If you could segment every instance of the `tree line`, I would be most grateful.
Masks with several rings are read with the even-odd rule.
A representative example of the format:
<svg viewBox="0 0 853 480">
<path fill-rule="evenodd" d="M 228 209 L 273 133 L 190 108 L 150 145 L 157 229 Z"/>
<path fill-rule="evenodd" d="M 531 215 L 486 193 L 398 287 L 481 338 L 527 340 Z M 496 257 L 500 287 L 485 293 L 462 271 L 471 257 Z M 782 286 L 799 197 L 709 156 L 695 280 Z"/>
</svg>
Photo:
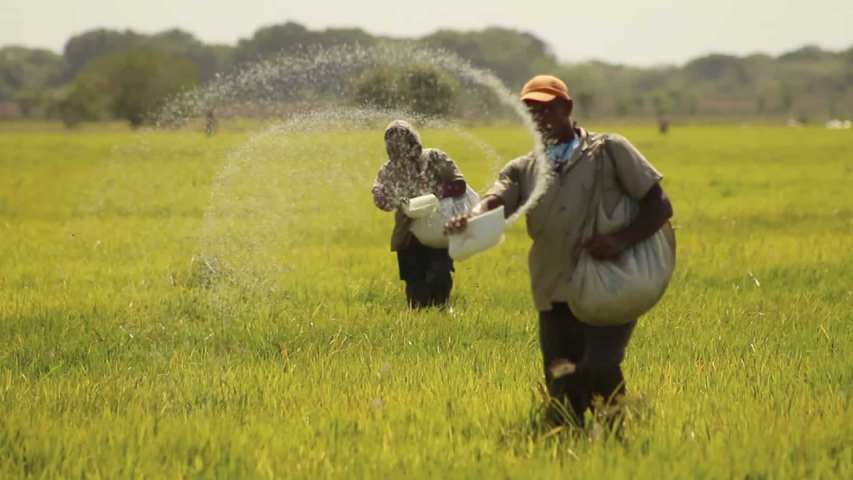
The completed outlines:
<svg viewBox="0 0 853 480">
<path fill-rule="evenodd" d="M 174 93 L 236 70 L 243 64 L 312 46 L 363 45 L 402 42 L 451 51 L 478 67 L 492 71 L 509 87 L 516 90 L 533 74 L 547 72 L 565 78 L 577 103 L 579 116 L 590 118 L 769 118 L 794 117 L 801 121 L 853 117 L 853 47 L 836 52 L 808 46 L 777 56 L 759 54 L 740 56 L 717 54 L 705 55 L 678 66 L 637 67 L 594 61 L 575 63 L 560 62 L 545 42 L 530 33 L 496 27 L 475 31 L 440 30 L 419 38 L 401 39 L 376 36 L 357 28 L 333 28 L 313 31 L 293 21 L 259 29 L 249 38 L 239 40 L 236 45 L 206 44 L 187 32 L 175 29 L 151 35 L 136 32 L 96 29 L 69 38 L 62 53 L 14 46 L 0 47 L 0 117 L 62 118 L 69 126 L 81 121 L 122 118 L 137 126 L 146 120 L 143 114 Z M 404 106 L 429 114 L 452 114 L 458 87 L 449 77 L 427 67 L 412 66 L 407 72 L 371 71 L 355 81 L 354 100 L 381 106 Z"/>
</svg>

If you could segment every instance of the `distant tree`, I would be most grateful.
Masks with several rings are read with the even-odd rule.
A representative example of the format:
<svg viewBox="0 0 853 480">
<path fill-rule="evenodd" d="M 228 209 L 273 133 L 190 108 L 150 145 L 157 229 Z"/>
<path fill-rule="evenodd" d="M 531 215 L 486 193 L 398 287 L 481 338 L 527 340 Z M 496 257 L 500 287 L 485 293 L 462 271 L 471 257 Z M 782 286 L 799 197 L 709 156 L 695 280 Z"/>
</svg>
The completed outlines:
<svg viewBox="0 0 853 480">
<path fill-rule="evenodd" d="M 632 111 L 642 113 L 646 107 L 648 97 L 642 94 L 632 94 L 629 99 L 628 102 Z"/>
<path fill-rule="evenodd" d="M 654 111 L 655 116 L 659 118 L 660 117 L 668 114 L 670 110 L 668 100 L 666 96 L 659 94 L 657 94 L 652 97 L 652 104 Z"/>
<path fill-rule="evenodd" d="M 668 112 L 663 113 L 682 112 L 686 111 L 686 99 L 682 91 L 675 89 L 670 89 L 666 91 L 666 103 L 668 106 Z"/>
<path fill-rule="evenodd" d="M 402 108 L 420 114 L 432 116 L 443 116 L 449 114 L 453 109 L 457 86 L 450 77 L 433 67 L 425 65 L 414 65 L 402 69 L 380 68 L 368 71 L 355 81 L 353 87 L 354 96 L 357 103 L 380 108 Z"/>
<path fill-rule="evenodd" d="M 815 45 L 808 45 L 783 54 L 779 56 L 779 60 L 784 61 L 813 61 L 824 60 L 832 57 L 833 56 L 832 52 L 828 52 Z"/>
<path fill-rule="evenodd" d="M 29 90 L 28 97 L 32 97 L 34 92 L 55 86 L 60 83 L 63 66 L 63 60 L 59 55 L 46 50 L 12 46 L 0 48 L 0 101 L 7 100 L 14 100 L 22 90 Z"/>
<path fill-rule="evenodd" d="M 432 116 L 441 116 L 446 115 L 452 110 L 453 102 L 456 92 L 456 87 L 450 78 L 437 69 L 427 66 L 413 66 L 403 71 L 401 80 L 402 96 L 410 109 L 416 112 Z"/>
<path fill-rule="evenodd" d="M 230 70 L 233 65 L 234 47 L 219 45 L 206 45 L 188 32 L 177 29 L 173 29 L 145 37 L 139 42 L 140 46 L 169 51 L 189 59 L 196 65 L 200 81 L 206 81 L 212 79 L 217 74 L 221 74 Z"/>
<path fill-rule="evenodd" d="M 620 117 L 624 116 L 632 112 L 632 100 L 627 97 L 621 96 L 616 98 L 615 103 L 615 114 Z"/>
<path fill-rule="evenodd" d="M 274 25 L 257 30 L 250 39 L 240 39 L 234 53 L 234 58 L 237 63 L 251 62 L 281 54 L 291 53 L 300 49 L 314 47 L 332 47 L 338 45 L 351 44 L 371 45 L 377 41 L 374 37 L 360 29 L 329 29 L 322 31 L 313 31 L 296 22 L 288 22 L 284 24 Z"/>
<path fill-rule="evenodd" d="M 310 34 L 307 28 L 300 24 L 293 22 L 288 22 L 281 25 L 275 25 L 262 28 L 256 31 L 251 39 L 240 39 L 235 52 L 235 59 L 238 63 L 256 61 L 262 58 L 282 52 L 308 41 Z"/>
<path fill-rule="evenodd" d="M 141 36 L 129 30 L 123 32 L 106 29 L 96 29 L 71 37 L 66 43 L 63 54 L 66 64 L 66 68 L 63 74 L 63 80 L 72 80 L 89 62 L 98 57 L 111 53 L 129 49 L 139 45 Z"/>
<path fill-rule="evenodd" d="M 102 103 L 92 100 L 93 107 L 76 104 L 65 95 L 72 90 L 78 97 L 87 91 L 74 80 L 85 67 L 103 57 L 142 48 L 166 51 L 194 63 L 199 81 L 206 81 L 232 69 L 235 64 L 285 53 L 310 54 L 315 47 L 358 44 L 368 46 L 379 43 L 412 43 L 452 51 L 475 66 L 491 70 L 509 87 L 516 91 L 532 74 L 553 73 L 564 79 L 578 102 L 578 112 L 584 116 L 633 115 L 651 116 L 665 106 L 672 115 L 779 115 L 794 112 L 815 119 L 830 116 L 849 116 L 853 110 L 853 47 L 836 53 L 809 45 L 778 56 L 754 54 L 743 57 L 715 54 L 699 57 L 682 66 L 633 67 L 596 61 L 560 65 L 545 42 L 530 33 L 504 28 L 489 28 L 469 32 L 444 30 L 416 39 L 392 39 L 377 37 L 357 28 L 313 30 L 294 22 L 260 28 L 251 38 L 241 40 L 236 47 L 205 44 L 188 32 L 174 29 L 152 35 L 102 29 L 85 32 L 68 39 L 62 57 L 48 51 L 13 47 L 0 48 L 0 101 L 8 110 L 38 116 L 71 109 L 86 118 L 103 116 L 95 113 Z M 453 110 L 467 118 L 499 118 L 499 100 L 479 90 L 454 99 Z M 362 95 L 378 105 L 404 101 L 395 97 L 383 99 L 379 91 L 402 92 L 383 85 L 389 81 L 379 73 L 372 86 L 361 85 Z M 283 88 L 291 79 L 270 79 L 277 96 L 304 94 Z M 317 78 L 319 91 L 338 91 L 337 79 Z M 411 88 L 425 92 L 430 81 L 443 81 L 415 76 L 422 83 Z M 358 72 L 358 66 L 341 65 L 341 72 Z M 418 108 L 428 109 L 442 103 L 420 102 Z M 98 88 L 89 93 L 103 98 Z M 103 115 L 114 116 L 112 106 Z M 394 73 L 392 83 L 403 79 Z M 409 107 L 418 102 L 408 97 Z M 69 101 L 54 103 L 62 97 Z"/>
<path fill-rule="evenodd" d="M 577 102 L 576 109 L 586 113 L 585 117 L 589 118 L 593 116 L 591 112 L 594 112 L 596 108 L 596 97 L 594 93 L 589 91 L 582 91 L 573 95 Z"/>
<path fill-rule="evenodd" d="M 698 107 L 699 101 L 696 95 L 691 92 L 687 92 L 683 98 L 683 102 L 684 108 L 682 109 L 682 113 L 686 113 L 688 115 L 696 115 L 698 111 Z"/>
<path fill-rule="evenodd" d="M 355 101 L 359 104 L 381 109 L 388 109 L 398 107 L 402 102 L 398 97 L 399 93 L 398 79 L 398 75 L 389 68 L 376 68 L 366 72 L 358 79 L 354 82 L 353 89 Z"/>
<path fill-rule="evenodd" d="M 357 44 L 363 46 L 368 46 L 377 43 L 379 39 L 359 28 L 330 28 L 317 33 L 318 41 L 317 43 L 325 47 L 331 47 L 341 45 L 353 45 Z"/>
<path fill-rule="evenodd" d="M 201 81 L 206 81 L 212 79 L 218 74 L 224 74 L 232 70 L 234 66 L 234 60 L 235 48 L 227 45 L 206 45 L 200 54 L 200 58 L 196 57 L 191 57 L 196 64 L 199 70 L 199 77 Z"/>
<path fill-rule="evenodd" d="M 734 100 L 742 99 L 751 105 L 755 87 L 756 79 L 752 77 L 748 68 L 740 58 L 728 55 L 714 54 L 688 61 L 683 70 L 684 84 L 692 86 L 692 89 L 700 91 L 707 97 L 711 97 L 719 99 L 729 99 L 728 103 Z"/>
<path fill-rule="evenodd" d="M 768 110 L 768 101 L 767 97 L 763 95 L 759 95 L 755 101 L 755 105 L 756 113 L 763 114 Z"/>
<path fill-rule="evenodd" d="M 149 48 L 169 51 L 191 60 L 196 64 L 200 80 L 205 81 L 211 79 L 218 73 L 224 73 L 232 68 L 234 47 L 215 45 L 206 45 L 190 33 L 179 29 L 168 30 L 152 35 L 145 35 L 128 30 L 123 32 L 105 29 L 97 29 L 72 37 L 66 44 L 64 52 L 66 67 L 62 77 L 66 80 L 73 79 L 80 70 L 91 61 L 99 57 L 136 48 Z"/>
<path fill-rule="evenodd" d="M 45 108 L 48 103 L 46 90 L 31 88 L 22 88 L 15 94 L 14 99 L 20 110 L 22 116 L 27 117 L 33 116 L 40 110 Z"/>
<path fill-rule="evenodd" d="M 112 96 L 106 92 L 107 82 L 93 76 L 81 75 L 75 83 L 69 88 L 61 99 L 57 101 L 56 110 L 66 127 L 73 127 L 83 122 L 105 120 L 111 118 L 112 103 Z"/>
<path fill-rule="evenodd" d="M 780 96 L 780 102 L 782 112 L 787 113 L 792 113 L 795 101 L 794 96 L 793 89 L 790 84 L 786 82 L 782 84 Z"/>
<path fill-rule="evenodd" d="M 419 42 L 429 47 L 448 50 L 471 62 L 473 65 L 491 70 L 513 89 L 520 88 L 532 75 L 553 71 L 557 65 L 557 60 L 544 41 L 532 34 L 505 28 L 494 27 L 472 32 L 461 32 L 449 30 L 440 30 L 430 35 L 420 38 Z"/>
<path fill-rule="evenodd" d="M 197 68 L 190 60 L 165 51 L 150 49 L 135 49 L 99 58 L 88 65 L 80 72 L 71 91 L 60 108 L 64 121 L 70 125 L 87 120 L 95 120 L 110 116 L 128 120 L 132 126 L 139 126 L 147 120 L 146 115 L 160 107 L 168 98 L 197 83 Z"/>
</svg>

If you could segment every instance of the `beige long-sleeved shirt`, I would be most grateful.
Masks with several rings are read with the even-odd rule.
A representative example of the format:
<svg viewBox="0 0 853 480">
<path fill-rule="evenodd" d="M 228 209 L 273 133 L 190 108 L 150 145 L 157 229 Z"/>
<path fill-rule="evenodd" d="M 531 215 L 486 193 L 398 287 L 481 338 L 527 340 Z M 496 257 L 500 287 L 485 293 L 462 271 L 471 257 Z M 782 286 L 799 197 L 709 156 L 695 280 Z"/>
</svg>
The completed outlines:
<svg viewBox="0 0 853 480">
<path fill-rule="evenodd" d="M 530 278 L 534 302 L 539 311 L 550 311 L 552 303 L 567 302 L 569 280 L 578 259 L 578 248 L 585 239 L 585 221 L 590 210 L 596 176 L 596 162 L 602 162 L 602 200 L 607 211 L 611 212 L 625 195 L 639 201 L 663 177 L 625 138 L 618 135 L 590 133 L 580 128 L 580 144 L 559 172 L 553 172 L 551 161 L 538 159 L 533 153 L 513 160 L 504 167 L 497 180 L 487 193 L 503 199 L 506 216 L 510 216 L 530 198 L 538 182 L 547 182 L 547 189 L 534 207 L 527 211 L 527 231 L 533 242 L 528 258 Z"/>
</svg>

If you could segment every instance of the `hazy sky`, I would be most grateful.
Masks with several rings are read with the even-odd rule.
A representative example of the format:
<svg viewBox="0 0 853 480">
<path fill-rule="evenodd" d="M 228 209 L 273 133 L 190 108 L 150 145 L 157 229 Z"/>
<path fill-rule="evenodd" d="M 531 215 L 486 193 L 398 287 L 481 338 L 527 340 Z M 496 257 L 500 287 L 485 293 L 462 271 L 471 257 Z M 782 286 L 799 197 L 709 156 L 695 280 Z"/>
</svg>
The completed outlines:
<svg viewBox="0 0 853 480">
<path fill-rule="evenodd" d="M 632 64 L 680 63 L 693 57 L 711 52 L 742 54 L 757 52 L 776 54 L 807 44 L 838 50 L 853 46 L 853 0 L 708 0 L 587 0 L 583 1 L 523 0 L 439 0 L 423 1 L 401 0 L 352 1 L 306 0 L 0 0 L 0 45 L 17 44 L 61 51 L 65 42 L 71 35 L 98 27 L 136 30 L 147 34 L 176 26 L 189 31 L 204 41 L 234 44 L 240 38 L 249 37 L 258 27 L 293 20 L 313 29 L 356 25 L 372 33 L 407 37 L 427 34 L 441 27 L 468 30 L 492 26 L 510 27 L 534 33 L 548 43 L 560 59 L 570 61 L 595 59 Z"/>
</svg>

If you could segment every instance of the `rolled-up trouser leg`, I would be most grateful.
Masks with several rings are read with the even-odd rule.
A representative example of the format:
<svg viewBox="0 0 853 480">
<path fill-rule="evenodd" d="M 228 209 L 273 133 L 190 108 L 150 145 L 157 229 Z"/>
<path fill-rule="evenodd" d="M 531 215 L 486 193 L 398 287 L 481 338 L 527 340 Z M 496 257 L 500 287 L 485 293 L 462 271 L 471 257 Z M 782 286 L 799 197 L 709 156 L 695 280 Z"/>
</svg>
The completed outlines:
<svg viewBox="0 0 853 480">
<path fill-rule="evenodd" d="M 590 398 L 588 383 L 582 370 L 578 369 L 571 371 L 568 365 L 575 366 L 579 365 L 584 355 L 584 328 L 571 313 L 566 304 L 552 304 L 552 310 L 539 312 L 539 337 L 543 358 L 543 366 L 548 393 L 559 405 L 556 410 L 552 407 L 548 414 L 549 422 L 557 424 L 563 423 L 563 412 L 569 414 L 576 425 L 582 428 L 584 421 L 584 414 L 589 406 Z"/>
</svg>

